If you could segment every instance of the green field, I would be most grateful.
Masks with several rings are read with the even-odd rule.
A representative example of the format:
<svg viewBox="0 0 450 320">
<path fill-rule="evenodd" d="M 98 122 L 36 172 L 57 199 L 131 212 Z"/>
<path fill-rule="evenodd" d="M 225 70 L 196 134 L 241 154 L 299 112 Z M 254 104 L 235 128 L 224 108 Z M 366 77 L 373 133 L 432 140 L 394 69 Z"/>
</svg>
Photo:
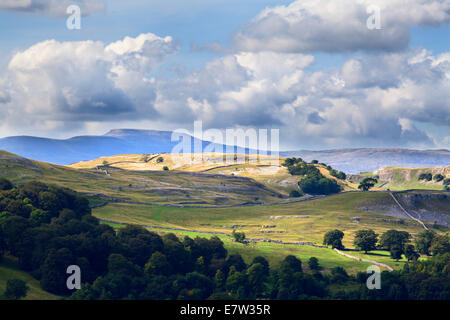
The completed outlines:
<svg viewBox="0 0 450 320">
<path fill-rule="evenodd" d="M 307 241 L 321 244 L 325 232 L 336 228 L 342 230 L 345 234 L 343 242 L 347 248 L 353 249 L 353 237 L 355 232 L 360 229 L 370 228 L 381 234 L 390 229 L 409 231 L 414 236 L 423 230 L 421 226 L 413 221 L 405 219 L 392 219 L 393 222 L 384 222 L 388 217 L 369 211 L 361 209 L 366 204 L 380 203 L 385 204 L 393 201 L 389 194 L 384 192 L 370 193 L 361 193 L 345 193 L 316 200 L 284 205 L 242 207 L 228 208 L 176 208 L 122 204 L 111 204 L 94 210 L 93 214 L 99 218 L 116 222 L 192 230 L 196 232 L 164 230 L 181 235 L 200 236 L 211 236 L 202 232 L 214 232 L 231 234 L 234 226 L 239 225 L 238 230 L 246 233 L 247 238 L 256 239 L 267 238 L 291 242 L 296 241 Z M 339 255 L 330 249 L 305 246 L 258 242 L 254 244 L 244 245 L 231 241 L 231 237 L 219 236 L 225 243 L 229 251 L 239 253 L 249 260 L 258 255 L 263 255 L 272 263 L 278 263 L 286 254 L 292 254 L 297 256 L 305 262 L 312 256 L 318 257 L 325 269 L 335 266 L 343 266 L 351 272 L 364 270 L 370 264 L 350 259 Z M 394 268 L 402 268 L 405 260 L 397 262 L 391 259 L 388 252 L 382 251 L 371 252 L 367 255 L 356 251 L 350 251 L 351 255 L 384 263 Z M 263 230 L 283 231 L 283 233 L 262 234 Z M 262 225 L 277 225 L 274 229 L 261 229 Z M 359 223 L 354 222 L 351 218 L 356 216 L 360 218 Z M 160 233 L 160 229 L 149 229 Z M 278 219 L 269 219 L 277 215 Z M 294 218 L 299 215 L 303 218 Z"/>
<path fill-rule="evenodd" d="M 54 300 L 59 299 L 59 297 L 43 290 L 40 287 L 39 281 L 35 279 L 29 274 L 19 269 L 17 261 L 11 257 L 4 257 L 0 265 L 0 300 L 4 299 L 3 294 L 5 292 L 6 286 L 7 281 L 11 279 L 19 279 L 25 281 L 30 288 L 24 300 Z"/>
<path fill-rule="evenodd" d="M 266 258 L 271 266 L 275 267 L 288 255 L 293 255 L 299 258 L 304 264 L 305 270 L 308 270 L 307 262 L 311 256 L 318 258 L 321 266 L 326 271 L 336 266 L 340 266 L 346 269 L 349 273 L 353 273 L 364 270 L 370 265 L 370 263 L 352 260 L 338 254 L 330 248 L 319 248 L 311 246 L 302 246 L 282 244 L 262 242 L 246 244 L 238 243 L 231 239 L 233 238 L 218 234 L 220 235 L 215 235 L 223 241 L 226 248 L 230 254 L 240 254 L 244 259 L 246 263 L 250 263 L 256 256 L 262 256 Z M 186 236 L 193 238 L 197 237 L 211 238 L 213 235 L 207 233 L 183 231 L 163 230 L 149 228 L 149 230 L 160 234 L 169 233 L 173 233 L 182 238 Z M 123 225 L 105 222 L 102 222 L 118 229 L 124 226 Z M 391 267 L 395 267 L 393 263 Z"/>
<path fill-rule="evenodd" d="M 389 229 L 395 229 L 408 231 L 414 235 L 423 230 L 420 225 L 413 221 L 405 219 L 396 219 L 403 224 L 382 221 L 388 217 L 362 209 L 365 203 L 386 203 L 393 202 L 388 193 L 345 193 L 315 200 L 283 205 L 253 206 L 226 208 L 184 208 L 134 205 L 114 203 L 92 210 L 95 216 L 103 219 L 125 223 L 183 228 L 204 231 L 224 232 L 231 234 L 233 226 L 240 225 L 239 230 L 245 232 L 248 238 L 268 238 L 286 241 L 308 241 L 321 243 L 324 233 L 335 228 L 342 230 L 345 234 L 344 245 L 351 247 L 354 231 L 365 228 L 372 228 L 380 234 Z M 261 231 L 282 231 L 282 233 L 265 233 Z M 355 216 L 359 218 L 359 224 L 352 220 Z M 263 229 L 263 225 L 277 227 Z"/>
</svg>

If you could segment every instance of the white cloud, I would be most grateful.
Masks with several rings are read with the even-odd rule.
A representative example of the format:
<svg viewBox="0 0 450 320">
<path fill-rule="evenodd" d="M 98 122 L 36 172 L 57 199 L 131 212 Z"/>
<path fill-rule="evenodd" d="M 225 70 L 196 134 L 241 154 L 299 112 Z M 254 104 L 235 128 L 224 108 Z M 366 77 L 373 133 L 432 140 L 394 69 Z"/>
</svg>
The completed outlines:
<svg viewBox="0 0 450 320">
<path fill-rule="evenodd" d="M 82 15 L 88 15 L 105 10 L 105 3 L 95 0 L 2 0 L 0 3 L 0 10 L 7 10 L 23 12 L 39 13 L 55 17 L 60 17 L 67 16 L 67 8 L 72 5 L 76 5 L 80 6 Z"/>
<path fill-rule="evenodd" d="M 437 141 L 417 124 L 438 125 L 448 130 L 450 122 L 450 54 L 434 55 L 425 50 L 419 49 L 398 53 L 382 54 L 349 58 L 341 67 L 315 71 L 307 70 L 314 62 L 314 56 L 294 53 L 258 52 L 243 52 L 232 54 L 210 61 L 201 69 L 179 78 L 167 79 L 148 78 L 149 74 L 171 54 L 177 51 L 177 44 L 170 37 L 162 38 L 149 33 L 133 38 L 126 38 L 108 45 L 95 41 L 72 42 L 59 42 L 52 40 L 39 43 L 13 56 L 5 73 L 0 76 L 0 115 L 3 120 L 0 133 L 8 126 L 43 132 L 64 132 L 76 128 L 104 128 L 106 123 L 110 126 L 123 127 L 123 123 L 163 123 L 165 128 L 191 127 L 194 120 L 203 120 L 205 128 L 249 127 L 280 128 L 283 141 L 304 148 L 316 148 L 347 146 L 431 146 L 446 143 Z"/>
<path fill-rule="evenodd" d="M 81 124 L 85 121 L 103 121 L 120 118 L 124 119 L 149 118 L 156 115 L 153 105 L 156 96 L 154 80 L 146 78 L 148 74 L 171 54 L 177 51 L 178 45 L 170 38 L 161 38 L 151 34 L 143 34 L 134 39 L 128 38 L 106 46 L 101 42 L 88 41 L 74 42 L 60 42 L 53 40 L 44 41 L 14 55 L 10 61 L 7 69 L 0 82 L 0 97 L 3 103 L 0 107 L 0 111 L 9 125 L 20 124 L 32 127 L 47 123 L 55 128 Z"/>
<path fill-rule="evenodd" d="M 368 51 L 395 51 L 407 48 L 410 38 L 410 29 L 414 26 L 437 26 L 450 22 L 450 0 L 341 0 L 337 1 L 321 0 L 297 0 L 286 6 L 279 6 L 265 9 L 232 37 L 232 45 L 235 50 L 244 51 L 308 52 L 322 51 L 327 52 L 348 52 L 361 50 Z M 367 8 L 374 5 L 380 8 L 381 29 L 370 30 L 367 26 L 367 21 L 373 12 L 367 14 Z"/>
<path fill-rule="evenodd" d="M 268 52 L 234 54 L 210 62 L 205 69 L 173 82 L 159 82 L 157 109 L 168 124 L 174 121 L 190 126 L 194 119 L 202 119 L 206 127 L 223 128 L 237 126 L 279 127 L 284 140 L 304 147 L 369 146 L 434 146 L 433 138 L 414 124 L 421 123 L 439 125 L 449 129 L 450 119 L 450 55 L 435 56 L 424 50 L 413 50 L 403 53 L 377 55 L 349 59 L 340 67 L 310 73 L 305 70 L 313 61 L 313 56 Z"/>
</svg>

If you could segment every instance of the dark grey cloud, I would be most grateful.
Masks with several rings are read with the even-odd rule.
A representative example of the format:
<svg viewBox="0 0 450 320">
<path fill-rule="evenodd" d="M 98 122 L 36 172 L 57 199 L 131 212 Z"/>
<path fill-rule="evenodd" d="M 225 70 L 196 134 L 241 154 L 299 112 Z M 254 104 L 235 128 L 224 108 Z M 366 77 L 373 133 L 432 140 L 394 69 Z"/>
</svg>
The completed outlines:
<svg viewBox="0 0 450 320">
<path fill-rule="evenodd" d="M 325 122 L 325 120 L 320 116 L 318 112 L 313 112 L 309 114 L 307 119 L 309 123 L 316 124 L 321 124 Z"/>
</svg>

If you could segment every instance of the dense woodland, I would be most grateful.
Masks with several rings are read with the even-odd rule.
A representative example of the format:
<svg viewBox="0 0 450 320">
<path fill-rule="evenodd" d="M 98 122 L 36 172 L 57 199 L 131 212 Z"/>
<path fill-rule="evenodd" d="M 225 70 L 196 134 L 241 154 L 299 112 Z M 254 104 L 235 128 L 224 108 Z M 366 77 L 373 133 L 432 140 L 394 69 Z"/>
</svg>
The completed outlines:
<svg viewBox="0 0 450 320">
<path fill-rule="evenodd" d="M 287 158 L 282 165 L 286 167 L 291 175 L 302 176 L 304 177 L 297 183 L 302 192 L 315 195 L 326 195 L 340 192 L 341 188 L 335 180 L 327 178 L 321 174 L 319 169 L 314 165 L 318 163 L 315 159 L 309 164 L 300 158 L 292 158 Z M 333 169 L 329 166 L 324 165 L 330 172 L 330 174 L 341 179 L 345 179 L 346 177 L 345 173 Z"/>
<path fill-rule="evenodd" d="M 369 290 L 366 286 L 367 273 L 362 273 L 352 276 L 339 267 L 323 271 L 317 258 L 304 262 L 293 256 L 288 256 L 277 266 L 271 268 L 264 257 L 256 257 L 250 264 L 246 264 L 241 256 L 229 254 L 219 238 L 179 238 L 173 234 L 159 235 L 138 226 L 127 226 L 117 231 L 92 216 L 88 201 L 76 192 L 33 181 L 20 186 L 14 186 L 7 180 L 0 178 L 0 259 L 3 253 L 17 257 L 22 268 L 39 280 L 43 289 L 70 299 L 450 299 L 450 253 L 444 249 L 436 252 L 426 261 L 411 260 L 402 271 L 382 272 L 382 290 Z M 67 275 L 66 270 L 69 265 L 79 265 L 82 271 L 82 290 L 69 291 L 66 286 Z"/>
</svg>

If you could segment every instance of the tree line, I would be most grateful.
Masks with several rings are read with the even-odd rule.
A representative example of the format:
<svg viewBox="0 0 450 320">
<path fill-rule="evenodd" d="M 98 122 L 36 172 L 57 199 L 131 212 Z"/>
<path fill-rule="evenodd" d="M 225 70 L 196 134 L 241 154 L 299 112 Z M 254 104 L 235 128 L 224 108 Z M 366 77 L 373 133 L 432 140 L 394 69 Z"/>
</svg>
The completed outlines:
<svg viewBox="0 0 450 320">
<path fill-rule="evenodd" d="M 418 259 L 421 254 L 429 256 L 450 253 L 450 243 L 448 234 L 437 234 L 431 230 L 425 230 L 419 234 L 415 240 L 415 245 L 411 243 L 412 235 L 406 231 L 390 230 L 383 233 L 381 237 L 372 229 L 357 230 L 354 237 L 353 244 L 357 249 L 366 253 L 373 250 L 386 250 L 390 252 L 391 259 L 400 260 L 404 254 L 408 261 L 414 261 Z M 344 249 L 342 242 L 344 235 L 343 231 L 335 229 L 327 232 L 324 236 L 323 243 L 338 249 Z"/>
</svg>

